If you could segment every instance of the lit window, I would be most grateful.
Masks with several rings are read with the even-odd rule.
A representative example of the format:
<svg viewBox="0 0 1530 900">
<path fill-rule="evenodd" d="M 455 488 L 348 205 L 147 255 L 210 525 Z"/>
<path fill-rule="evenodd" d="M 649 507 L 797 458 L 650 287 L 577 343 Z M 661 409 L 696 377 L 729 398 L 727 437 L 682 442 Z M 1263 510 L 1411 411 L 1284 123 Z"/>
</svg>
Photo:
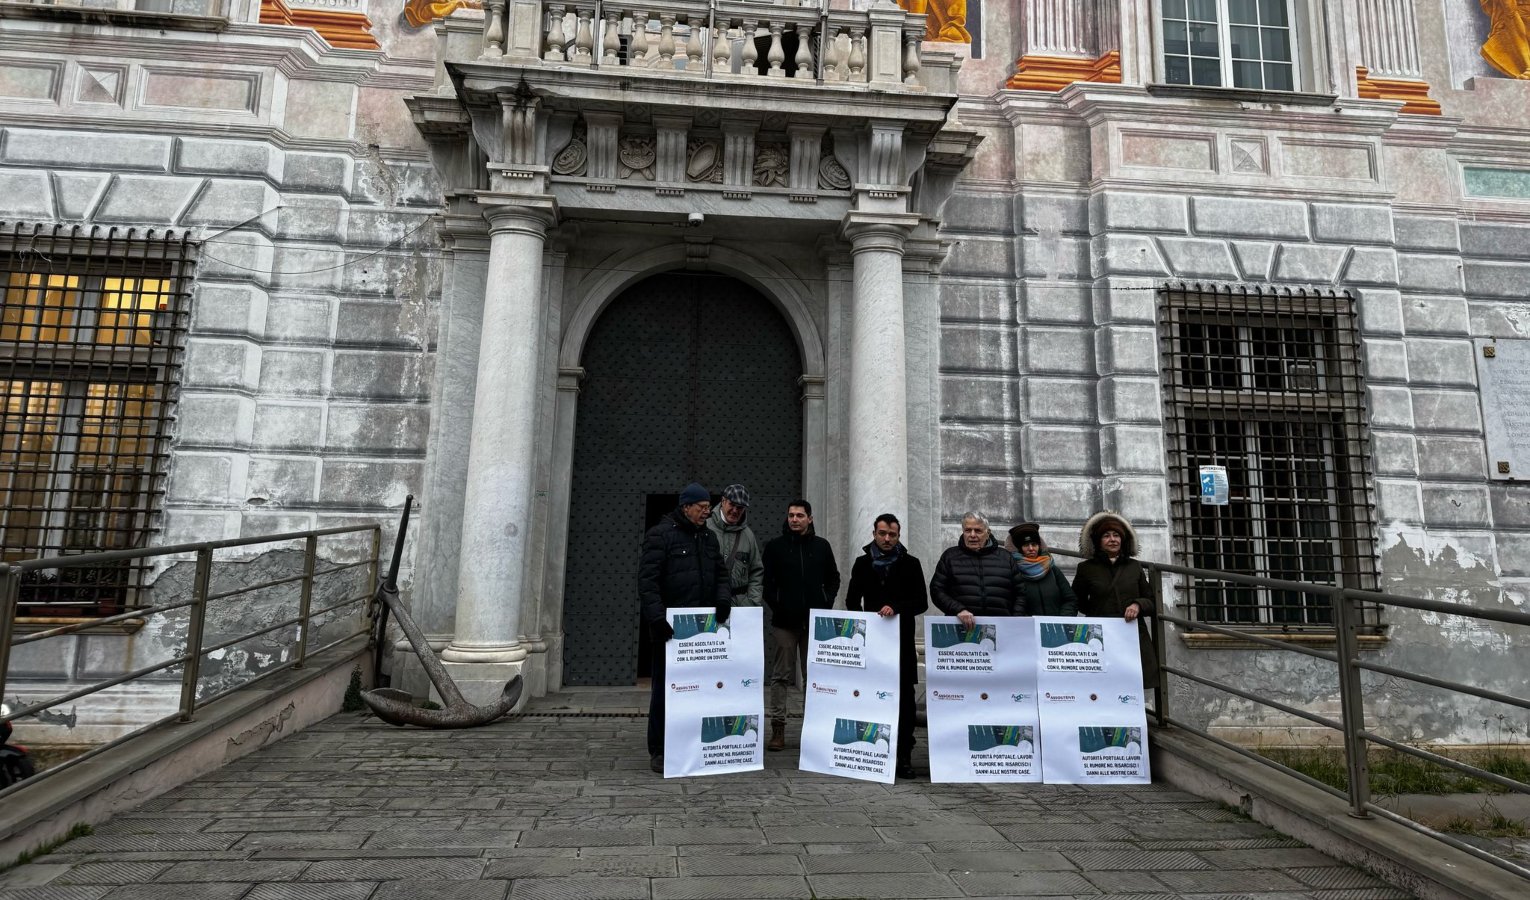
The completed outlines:
<svg viewBox="0 0 1530 900">
<path fill-rule="evenodd" d="M 11 560 L 143 547 L 148 541 L 166 468 L 168 407 L 179 372 L 178 350 L 186 327 L 186 244 L 177 238 L 112 239 L 113 256 L 88 255 L 103 243 L 68 229 L 16 235 L 10 250 L 0 243 L 0 373 L 0 558 Z M 88 616 L 109 614 L 131 605 L 141 566 L 118 565 L 27 573 L 20 600 L 22 616 Z"/>
<path fill-rule="evenodd" d="M 1172 84 L 1289 91 L 1296 89 L 1291 0 L 1162 0 L 1161 11 L 1165 80 Z"/>
</svg>

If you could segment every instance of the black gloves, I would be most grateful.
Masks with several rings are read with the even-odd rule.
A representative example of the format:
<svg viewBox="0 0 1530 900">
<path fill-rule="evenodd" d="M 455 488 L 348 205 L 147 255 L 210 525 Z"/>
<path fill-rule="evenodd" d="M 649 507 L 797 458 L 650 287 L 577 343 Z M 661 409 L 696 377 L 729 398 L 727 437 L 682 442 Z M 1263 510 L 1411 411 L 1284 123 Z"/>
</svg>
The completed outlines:
<svg viewBox="0 0 1530 900">
<path fill-rule="evenodd" d="M 720 624 L 726 624 L 731 612 L 731 606 L 718 606 L 715 610 L 716 621 Z"/>
<path fill-rule="evenodd" d="M 649 629 L 650 637 L 657 642 L 666 642 L 673 637 L 674 631 L 671 625 L 665 619 L 660 619 L 650 624 Z"/>
</svg>

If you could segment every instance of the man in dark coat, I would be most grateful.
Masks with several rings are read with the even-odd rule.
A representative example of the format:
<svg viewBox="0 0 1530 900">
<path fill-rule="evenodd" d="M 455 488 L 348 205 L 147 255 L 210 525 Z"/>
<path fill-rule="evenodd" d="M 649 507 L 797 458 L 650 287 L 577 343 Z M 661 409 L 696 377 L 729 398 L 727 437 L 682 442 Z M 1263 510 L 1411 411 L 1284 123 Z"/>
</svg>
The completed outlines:
<svg viewBox="0 0 1530 900">
<path fill-rule="evenodd" d="M 784 750 L 788 692 L 797 681 L 799 666 L 805 681 L 810 609 L 832 609 L 841 579 L 830 543 L 814 533 L 811 504 L 801 499 L 789 503 L 784 533 L 767 544 L 764 553 L 764 603 L 771 610 L 773 646 L 769 678 L 770 694 L 771 737 L 767 743 L 767 750 Z"/>
<path fill-rule="evenodd" d="M 1119 617 L 1128 622 L 1137 621 L 1144 682 L 1146 687 L 1156 687 L 1158 678 L 1157 657 L 1145 617 L 1155 615 L 1157 611 L 1145 569 L 1134 557 L 1138 544 L 1135 530 L 1126 518 L 1117 513 L 1106 511 L 1093 515 L 1080 530 L 1079 551 L 1089 557 L 1078 565 L 1072 586 L 1082 615 L 1092 617 Z"/>
<path fill-rule="evenodd" d="M 943 613 L 957 617 L 965 628 L 972 628 L 974 616 L 1005 616 L 1024 615 L 1016 571 L 1009 554 L 993 538 L 987 519 L 979 513 L 971 512 L 963 516 L 961 541 L 957 545 L 946 550 L 938 561 L 930 583 L 931 600 Z"/>
<path fill-rule="evenodd" d="M 666 617 L 666 609 L 714 606 L 718 621 L 726 621 L 731 610 L 730 582 L 715 535 L 705 525 L 711 510 L 710 495 L 704 487 L 692 482 L 680 492 L 678 507 L 645 534 L 639 569 L 639 589 L 642 629 L 652 643 L 652 688 L 648 724 L 647 743 L 653 772 L 663 773 L 665 694 L 665 643 L 675 634 Z"/>
<path fill-rule="evenodd" d="M 895 514 L 885 513 L 875 519 L 872 540 L 853 564 L 846 599 L 846 608 L 853 611 L 876 612 L 884 617 L 899 616 L 900 646 L 900 704 L 896 770 L 897 777 L 907 779 L 915 776 L 911 760 L 914 742 L 915 710 L 915 685 L 917 681 L 916 617 L 927 610 L 927 594 L 921 563 L 901 544 L 901 525 Z"/>
</svg>

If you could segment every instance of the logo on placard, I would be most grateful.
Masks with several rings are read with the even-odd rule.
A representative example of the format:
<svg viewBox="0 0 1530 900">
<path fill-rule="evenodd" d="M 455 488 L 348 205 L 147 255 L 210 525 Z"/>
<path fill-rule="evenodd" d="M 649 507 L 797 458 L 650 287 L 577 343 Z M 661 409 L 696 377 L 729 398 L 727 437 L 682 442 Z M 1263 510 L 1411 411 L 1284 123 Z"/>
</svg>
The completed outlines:
<svg viewBox="0 0 1530 900">
<path fill-rule="evenodd" d="M 1095 693 L 1091 693 L 1089 696 L 1090 701 L 1097 701 L 1099 696 Z"/>
<path fill-rule="evenodd" d="M 1046 692 L 1044 695 L 1045 699 L 1052 702 L 1075 702 L 1077 698 L 1074 694 L 1068 693 L 1060 693 Z"/>
<path fill-rule="evenodd" d="M 672 692 L 678 693 L 699 691 L 700 687 L 700 683 L 687 683 L 683 684 L 675 683 L 671 683 L 670 688 Z"/>
<path fill-rule="evenodd" d="M 724 685 L 724 681 L 718 681 L 715 685 L 717 689 L 723 689 Z"/>
<path fill-rule="evenodd" d="M 1032 698 L 1033 696 L 1022 692 L 1020 693 L 1015 693 L 1011 694 L 1011 697 L 1014 702 L 1021 703 L 1026 702 Z"/>
<path fill-rule="evenodd" d="M 892 692 L 888 691 L 877 691 L 877 698 L 880 700 L 886 700 L 892 696 Z"/>
<path fill-rule="evenodd" d="M 933 698 L 942 701 L 959 701 L 964 700 L 965 695 L 961 693 L 954 693 L 947 691 L 932 691 L 930 693 Z"/>
<path fill-rule="evenodd" d="M 980 694 L 980 699 L 985 701 L 990 698 L 987 692 L 984 692 Z"/>
<path fill-rule="evenodd" d="M 1130 694 L 1118 694 L 1118 700 L 1121 704 L 1130 705 L 1135 705 L 1136 697 Z"/>
<path fill-rule="evenodd" d="M 741 686 L 746 688 L 751 686 L 759 681 L 759 679 L 749 678 L 745 678 L 740 681 Z"/>
<path fill-rule="evenodd" d="M 814 692 L 826 695 L 837 695 L 839 692 L 837 688 L 832 686 L 819 684 L 815 682 L 811 686 Z"/>
</svg>

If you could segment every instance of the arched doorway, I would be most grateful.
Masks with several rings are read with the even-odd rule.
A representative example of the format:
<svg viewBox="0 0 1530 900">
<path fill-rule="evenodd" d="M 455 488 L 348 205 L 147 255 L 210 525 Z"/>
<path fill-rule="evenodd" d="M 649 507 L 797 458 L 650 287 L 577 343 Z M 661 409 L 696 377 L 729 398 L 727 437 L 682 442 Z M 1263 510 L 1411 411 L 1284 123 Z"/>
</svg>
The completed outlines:
<svg viewBox="0 0 1530 900">
<path fill-rule="evenodd" d="M 787 503 L 802 492 L 802 417 L 798 381 L 803 365 L 791 328 L 769 300 L 749 285 L 721 275 L 672 273 L 651 277 L 628 288 L 600 314 L 584 347 L 573 464 L 563 609 L 564 685 L 618 685 L 634 683 L 639 671 L 638 609 L 636 571 L 642 534 L 652 519 L 672 509 L 676 491 L 696 479 L 715 492 L 737 480 L 751 490 L 750 524 L 763 542 L 778 534 Z"/>
</svg>

